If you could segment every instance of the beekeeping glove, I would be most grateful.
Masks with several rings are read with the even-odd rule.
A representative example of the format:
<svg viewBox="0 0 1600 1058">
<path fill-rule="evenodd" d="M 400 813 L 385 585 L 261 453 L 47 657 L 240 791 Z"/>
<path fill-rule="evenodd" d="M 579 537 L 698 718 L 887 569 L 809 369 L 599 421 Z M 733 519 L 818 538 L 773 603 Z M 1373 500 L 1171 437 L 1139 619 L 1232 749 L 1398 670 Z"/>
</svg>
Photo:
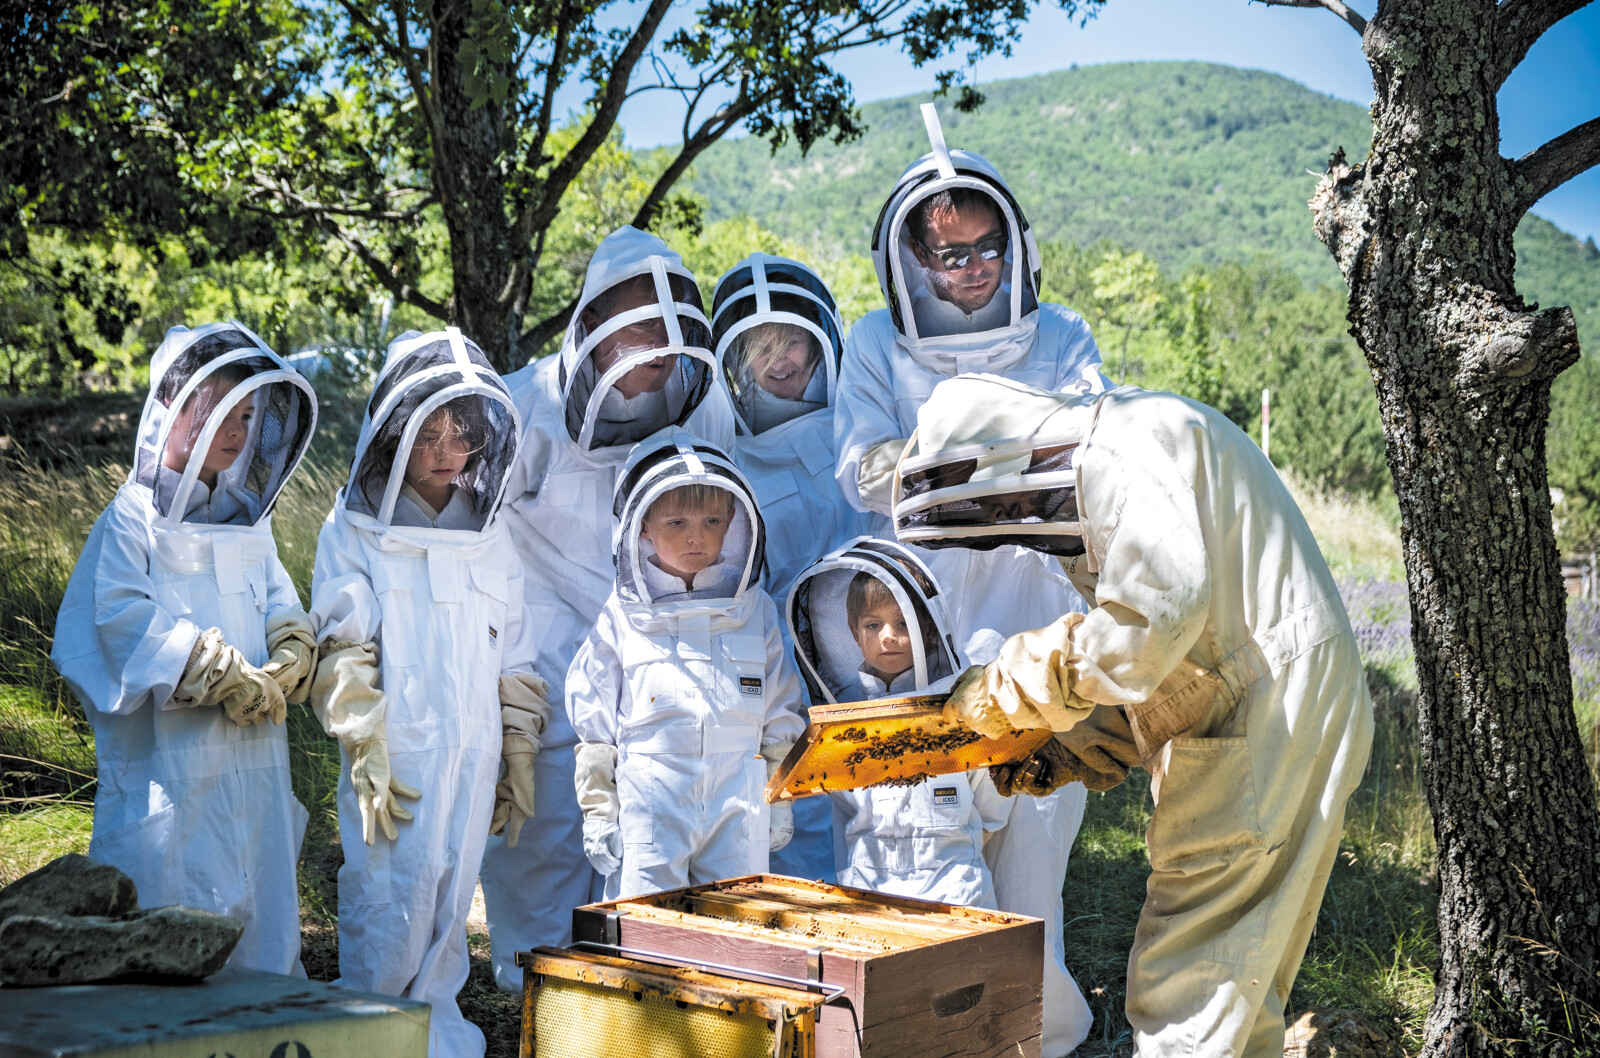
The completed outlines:
<svg viewBox="0 0 1600 1058">
<path fill-rule="evenodd" d="M 1110 790 L 1125 780 L 1129 770 L 1140 763 L 1140 757 L 1132 730 L 1122 709 L 1118 706 L 1096 705 L 1087 717 L 1066 731 L 1058 732 L 1056 738 L 1067 757 L 1066 765 L 1088 789 L 1098 792 Z"/>
<path fill-rule="evenodd" d="M 166 705 L 167 708 L 219 706 L 234 723 L 240 726 L 253 726 L 269 719 L 276 723 L 282 723 L 287 713 L 282 690 L 273 678 L 261 669 L 250 664 L 239 651 L 226 642 L 219 629 L 209 628 L 199 635 L 188 659 L 183 676 Z"/>
<path fill-rule="evenodd" d="M 867 451 L 862 458 L 858 480 L 858 492 L 863 503 L 872 511 L 892 517 L 893 493 L 896 469 L 908 443 L 904 438 L 884 442 Z"/>
<path fill-rule="evenodd" d="M 1062 786 L 1079 778 L 1070 765 L 1069 755 L 1057 738 L 1051 737 L 1023 761 L 992 766 L 988 772 L 996 790 L 1004 796 L 1027 794 L 1038 797 L 1046 796 Z"/>
<path fill-rule="evenodd" d="M 315 673 L 316 647 L 314 632 L 308 616 L 301 610 L 291 610 L 268 619 L 266 626 L 266 636 L 269 658 L 263 670 L 278 683 L 287 704 L 299 704 L 307 700 Z"/>
<path fill-rule="evenodd" d="M 621 844 L 619 824 L 620 804 L 615 778 L 617 751 L 614 745 L 597 742 L 578 742 L 575 753 L 575 782 L 578 804 L 584 816 L 584 851 L 593 866 L 602 876 L 614 873 L 621 864 Z"/>
<path fill-rule="evenodd" d="M 523 824 L 534 815 L 535 805 L 534 760 L 541 747 L 540 736 L 551 712 L 547 698 L 548 686 L 545 680 L 532 673 L 512 673 L 499 676 L 499 690 L 502 707 L 502 757 L 506 772 L 496 787 L 496 798 L 490 830 L 491 835 L 505 832 L 507 846 L 515 847 Z"/>
<path fill-rule="evenodd" d="M 792 838 L 794 831 L 792 802 L 788 800 L 773 802 L 769 807 L 769 851 L 776 851 L 786 846 Z M 761 754 L 766 764 L 766 776 L 769 784 L 794 745 L 793 741 L 768 744 L 762 747 Z"/>
<path fill-rule="evenodd" d="M 1057 732 L 1067 730 L 1087 717 L 1096 706 L 1072 692 L 1071 686 L 1078 654 L 1072 636 L 1085 615 L 1070 612 L 1046 627 L 1013 635 L 1003 645 L 998 658 L 986 666 L 969 668 L 955 684 L 943 710 L 946 722 L 959 722 L 987 737 L 997 738 L 1011 731 L 1048 727 Z"/>
<path fill-rule="evenodd" d="M 615 821 L 596 818 L 585 818 L 583 826 L 583 839 L 585 855 L 595 870 L 603 876 L 608 877 L 616 872 L 621 866 L 621 845 L 619 824 Z"/>
<path fill-rule="evenodd" d="M 393 802 L 395 796 L 416 800 L 422 793 L 391 776 L 385 727 L 386 697 L 378 687 L 380 676 L 377 644 L 330 640 L 321 645 L 310 694 L 312 708 L 327 733 L 337 738 L 351 762 L 351 778 L 361 814 L 364 842 L 373 845 L 379 828 L 391 841 L 398 835 L 393 820 L 412 821 L 411 811 Z"/>
<path fill-rule="evenodd" d="M 414 818 L 410 811 L 396 802 L 395 796 L 418 801 L 422 793 L 392 777 L 384 728 L 380 722 L 377 737 L 350 746 L 352 785 L 356 795 L 361 816 L 363 839 L 367 845 L 373 845 L 379 828 L 391 842 L 399 836 L 394 820 L 409 822 Z"/>
</svg>

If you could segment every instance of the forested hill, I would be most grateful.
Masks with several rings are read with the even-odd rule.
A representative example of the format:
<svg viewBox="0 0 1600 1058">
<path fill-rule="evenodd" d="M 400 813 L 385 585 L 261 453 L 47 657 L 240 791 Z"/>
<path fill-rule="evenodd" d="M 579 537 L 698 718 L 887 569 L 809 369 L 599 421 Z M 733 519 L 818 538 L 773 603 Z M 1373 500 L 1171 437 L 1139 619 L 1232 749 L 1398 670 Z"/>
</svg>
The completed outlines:
<svg viewBox="0 0 1600 1058">
<path fill-rule="evenodd" d="M 1096 65 L 984 85 L 987 102 L 976 114 L 963 115 L 939 101 L 948 143 L 986 155 L 1008 179 L 1041 238 L 1086 244 L 1105 239 L 1152 254 L 1171 275 L 1191 266 L 1267 254 L 1311 282 L 1338 280 L 1331 258 L 1312 234 L 1307 200 L 1335 147 L 1358 159 L 1367 151 L 1371 122 L 1363 107 L 1326 96 L 1275 74 L 1195 61 Z M 818 144 L 804 160 L 792 145 L 771 156 L 765 142 L 748 139 L 721 142 L 697 161 L 695 188 L 706 197 L 713 220 L 746 213 L 774 232 L 851 253 L 866 253 L 877 212 L 903 167 L 929 149 L 915 96 L 863 105 L 868 134 L 850 145 Z M 1572 303 L 1581 316 L 1600 303 L 1600 255 L 1541 220 L 1530 217 L 1523 230 L 1525 294 Z"/>
</svg>

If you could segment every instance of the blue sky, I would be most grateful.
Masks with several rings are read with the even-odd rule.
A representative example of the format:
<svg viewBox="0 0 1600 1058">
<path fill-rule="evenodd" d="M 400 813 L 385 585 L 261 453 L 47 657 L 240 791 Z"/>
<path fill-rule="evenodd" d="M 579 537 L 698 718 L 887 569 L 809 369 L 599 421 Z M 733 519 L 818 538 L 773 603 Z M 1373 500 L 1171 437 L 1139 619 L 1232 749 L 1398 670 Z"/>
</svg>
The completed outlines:
<svg viewBox="0 0 1600 1058">
<path fill-rule="evenodd" d="M 1239 0 L 1109 0 L 1100 15 L 1081 30 L 1047 4 L 1035 13 L 1011 57 L 985 59 L 972 73 L 978 83 L 1062 69 L 1070 65 L 1139 60 L 1201 60 L 1272 71 L 1339 98 L 1366 105 L 1372 96 L 1370 75 L 1356 33 L 1325 10 L 1271 7 Z M 1515 157 L 1600 113 L 1600 4 L 1593 4 L 1559 24 L 1543 38 L 1501 90 L 1500 101 L 1503 153 Z M 934 66 L 916 71 L 898 50 L 885 47 L 855 53 L 840 63 L 861 102 L 932 90 Z M 1598 166 L 1548 195 L 1534 210 L 1573 234 L 1600 238 L 1600 170 Z M 675 140 L 683 110 L 665 93 L 650 93 L 628 103 L 621 120 L 631 146 L 653 146 Z M 1354 6 L 1370 16 L 1374 0 L 1357 0 Z M 694 5 L 691 0 L 682 4 L 682 15 L 688 15 Z"/>
</svg>

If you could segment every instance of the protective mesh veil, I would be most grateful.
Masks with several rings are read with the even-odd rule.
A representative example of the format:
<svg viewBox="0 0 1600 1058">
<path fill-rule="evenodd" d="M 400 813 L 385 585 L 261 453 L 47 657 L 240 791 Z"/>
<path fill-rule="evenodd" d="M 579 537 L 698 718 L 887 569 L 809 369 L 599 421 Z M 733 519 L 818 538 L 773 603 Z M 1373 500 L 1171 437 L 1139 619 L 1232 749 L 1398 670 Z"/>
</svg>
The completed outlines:
<svg viewBox="0 0 1600 1058">
<path fill-rule="evenodd" d="M 242 330 L 226 328 L 200 332 L 157 379 L 141 425 L 134 479 L 151 488 L 154 506 L 164 518 L 198 524 L 253 525 L 266 516 L 310 441 L 316 418 L 315 401 L 307 384 Z"/>
<path fill-rule="evenodd" d="M 566 392 L 565 420 L 571 438 L 588 451 L 631 445 L 666 427 L 684 423 L 707 394 L 711 381 L 711 338 L 699 291 L 691 277 L 664 267 L 623 278 L 598 294 L 580 309 L 570 337 L 578 353 L 570 379 L 564 366 L 561 380 Z"/>
<path fill-rule="evenodd" d="M 615 512 L 619 519 L 614 555 L 618 596 L 625 602 L 652 605 L 739 599 L 759 578 L 764 560 L 764 529 L 747 483 L 728 458 L 715 448 L 682 435 L 675 445 L 665 446 L 629 467 L 619 487 Z"/>
<path fill-rule="evenodd" d="M 350 484 L 345 491 L 345 508 L 389 524 L 408 524 L 400 512 L 411 509 L 400 500 L 408 483 L 414 488 L 424 470 L 437 469 L 439 476 L 431 484 L 449 484 L 449 499 L 438 527 L 479 531 L 489 522 L 497 508 L 516 448 L 518 431 L 509 394 L 478 346 L 462 338 L 457 346 L 447 333 L 431 336 L 390 366 L 379 379 L 368 403 L 367 420 Z M 414 452 L 436 457 L 431 466 L 419 460 L 410 479 Z"/>
<path fill-rule="evenodd" d="M 973 179 L 954 184 L 937 181 L 909 197 L 902 221 L 890 232 L 896 252 L 897 276 L 908 300 L 918 337 L 928 338 L 977 333 L 1007 327 L 1038 307 L 1031 285 L 1025 282 L 1020 312 L 1013 318 L 1011 293 L 1017 272 L 1016 254 L 1021 246 L 1020 230 L 1006 199 Z M 939 226 L 958 214 L 970 232 L 960 241 L 940 233 Z"/>
<path fill-rule="evenodd" d="M 908 693 L 954 673 L 956 657 L 932 577 L 919 561 L 895 545 L 862 537 L 819 563 L 799 579 L 791 593 L 788 608 L 797 660 L 808 684 L 813 702 L 853 702 L 890 693 Z M 909 653 L 898 657 L 879 655 L 870 669 L 858 630 L 871 636 L 870 619 L 890 605 L 904 618 L 904 641 Z M 864 672 L 887 686 L 887 692 L 871 680 L 863 678 Z M 916 676 L 919 665 L 926 678 Z M 858 623 L 852 627 L 852 610 Z"/>
<path fill-rule="evenodd" d="M 835 302 L 822 280 L 800 263 L 757 253 L 736 266 L 720 279 L 713 300 L 713 334 L 718 360 L 744 431 L 755 435 L 831 404 L 843 342 Z"/>
<path fill-rule="evenodd" d="M 983 551 L 1013 544 L 1046 553 L 1067 556 L 1084 554 L 1076 490 L 1075 460 L 1079 446 L 1075 443 L 1030 449 L 1025 447 L 1008 461 L 1015 466 L 1005 467 L 1006 457 L 976 456 L 940 462 L 936 458 L 909 459 L 902 465 L 894 527 L 898 539 L 930 548 L 962 547 Z"/>
</svg>

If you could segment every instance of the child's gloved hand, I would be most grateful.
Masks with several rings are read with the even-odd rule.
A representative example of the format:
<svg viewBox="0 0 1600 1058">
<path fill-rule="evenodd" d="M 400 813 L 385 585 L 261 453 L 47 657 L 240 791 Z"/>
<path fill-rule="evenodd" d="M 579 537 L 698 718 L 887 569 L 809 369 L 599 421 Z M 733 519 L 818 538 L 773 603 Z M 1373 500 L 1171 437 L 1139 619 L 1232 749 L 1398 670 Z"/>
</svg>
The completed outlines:
<svg viewBox="0 0 1600 1058">
<path fill-rule="evenodd" d="M 399 835 L 394 820 L 410 822 L 415 818 L 410 811 L 396 802 L 396 796 L 418 801 L 422 796 L 420 791 L 408 786 L 391 775 L 386 738 L 380 737 L 350 746 L 352 785 L 356 794 L 362 821 L 363 839 L 367 845 L 374 845 L 377 831 L 380 827 L 385 837 L 392 841 Z"/>
<path fill-rule="evenodd" d="M 287 716 L 283 690 L 270 675 L 249 663 L 239 651 L 225 641 L 219 629 L 211 628 L 200 633 L 193 647 L 182 678 L 167 704 L 167 708 L 219 706 L 233 722 L 240 726 L 252 726 L 269 719 L 281 724 Z"/>
<path fill-rule="evenodd" d="M 233 722 L 240 726 L 252 726 L 267 720 L 280 725 L 285 722 L 287 711 L 284 693 L 278 681 L 267 671 L 249 664 L 240 658 L 233 677 L 218 703 Z"/>
<path fill-rule="evenodd" d="M 584 853 L 597 872 L 604 876 L 610 876 L 621 867 L 621 848 L 620 829 L 617 821 L 590 817 L 585 819 L 583 829 Z"/>
<path fill-rule="evenodd" d="M 769 851 L 776 851 L 785 847 L 793 837 L 794 832 L 792 803 L 788 801 L 781 801 L 770 805 L 770 828 Z"/>
</svg>

